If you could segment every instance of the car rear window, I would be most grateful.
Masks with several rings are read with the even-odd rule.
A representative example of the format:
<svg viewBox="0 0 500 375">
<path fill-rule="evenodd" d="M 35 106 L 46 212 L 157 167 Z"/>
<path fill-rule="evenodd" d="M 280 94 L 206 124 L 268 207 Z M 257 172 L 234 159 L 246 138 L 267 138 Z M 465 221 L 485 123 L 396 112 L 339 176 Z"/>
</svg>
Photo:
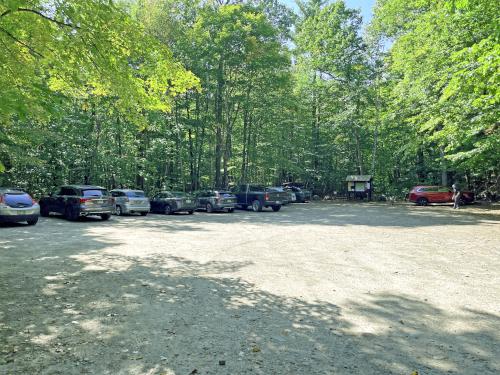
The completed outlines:
<svg viewBox="0 0 500 375">
<path fill-rule="evenodd" d="M 250 188 L 250 191 L 265 191 L 265 188 L 261 186 L 257 185 L 252 185 L 248 188 Z"/>
<path fill-rule="evenodd" d="M 86 197 L 93 197 L 108 196 L 108 192 L 106 190 L 94 189 L 90 189 L 88 190 L 83 190 L 83 196 Z"/>
<path fill-rule="evenodd" d="M 18 206 L 16 205 L 30 206 L 34 204 L 30 195 L 24 192 L 18 191 L 20 192 L 11 191 L 4 194 L 4 199 L 5 203 L 9 206 Z"/>
<path fill-rule="evenodd" d="M 142 191 L 127 191 L 126 194 L 128 197 L 135 198 L 141 198 L 145 197 L 145 193 Z"/>
</svg>

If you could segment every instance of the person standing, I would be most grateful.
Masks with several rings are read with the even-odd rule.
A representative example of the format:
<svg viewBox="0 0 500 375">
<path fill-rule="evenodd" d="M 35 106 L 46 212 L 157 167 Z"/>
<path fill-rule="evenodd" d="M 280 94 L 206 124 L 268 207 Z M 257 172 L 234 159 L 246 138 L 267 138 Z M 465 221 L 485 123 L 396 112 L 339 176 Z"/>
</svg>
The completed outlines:
<svg viewBox="0 0 500 375">
<path fill-rule="evenodd" d="M 453 209 L 459 209 L 460 203 L 461 193 L 460 189 L 459 184 L 455 182 L 452 186 L 453 191 L 453 195 L 452 198 L 454 203 L 453 205 Z"/>
</svg>

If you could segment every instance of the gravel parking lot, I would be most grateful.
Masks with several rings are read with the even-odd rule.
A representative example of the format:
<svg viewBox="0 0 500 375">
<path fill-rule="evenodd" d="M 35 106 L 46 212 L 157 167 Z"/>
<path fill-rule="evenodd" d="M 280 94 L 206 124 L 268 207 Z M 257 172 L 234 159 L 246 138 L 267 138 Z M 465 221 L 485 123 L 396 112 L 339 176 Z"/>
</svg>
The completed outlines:
<svg viewBox="0 0 500 375">
<path fill-rule="evenodd" d="M 41 219 L 37 226 L 3 225 L 0 229 L 0 374 L 304 374 L 409 374 L 417 369 L 420 374 L 498 374 L 500 370 L 500 216 L 498 212 L 471 207 L 455 212 L 449 206 L 425 207 L 371 203 L 317 203 L 288 206 L 281 211 L 256 213 L 237 211 L 233 214 L 151 215 L 144 217 L 114 217 L 107 223 L 94 218 L 71 223 L 56 217 Z"/>
</svg>

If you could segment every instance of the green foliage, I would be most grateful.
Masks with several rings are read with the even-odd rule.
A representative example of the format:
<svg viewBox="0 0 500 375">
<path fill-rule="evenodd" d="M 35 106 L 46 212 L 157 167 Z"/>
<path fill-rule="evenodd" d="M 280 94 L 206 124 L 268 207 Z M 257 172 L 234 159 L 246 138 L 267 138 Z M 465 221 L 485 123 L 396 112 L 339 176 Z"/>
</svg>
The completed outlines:
<svg viewBox="0 0 500 375">
<path fill-rule="evenodd" d="M 7 121 L 12 115 L 25 116 L 46 116 L 50 109 L 53 92 L 76 98 L 87 98 L 91 96 L 108 96 L 116 98 L 117 106 L 127 113 L 139 113 L 141 109 L 166 111 L 171 109 L 171 98 L 197 85 L 196 78 L 174 60 L 170 51 L 145 34 L 139 24 L 135 22 L 113 2 L 98 0 L 81 1 L 71 0 L 49 2 L 37 1 L 12 0 L 0 5 L 0 41 L 5 52 L 0 57 L 0 88 L 2 95 L 0 110 L 2 121 Z"/>
<path fill-rule="evenodd" d="M 8 0 L 0 4 L 0 41 L 5 52 L 0 55 L 0 183 L 24 187 L 39 196 L 61 183 L 89 182 L 108 186 L 140 187 L 152 192 L 166 187 L 189 191 L 211 186 L 226 187 L 242 181 L 277 185 L 286 181 L 302 182 L 318 195 L 345 190 L 344 176 L 357 173 L 374 174 L 376 191 L 401 196 L 416 183 L 440 183 L 443 177 L 467 179 L 468 185 L 491 189 L 499 174 L 500 157 L 499 102 L 499 2 L 483 0 L 379 0 L 368 33 L 364 35 L 359 11 L 347 8 L 344 1 L 307 0 L 298 2 L 300 13 L 296 15 L 276 0 L 257 0 L 222 2 L 191 0 L 83 0 Z"/>
</svg>

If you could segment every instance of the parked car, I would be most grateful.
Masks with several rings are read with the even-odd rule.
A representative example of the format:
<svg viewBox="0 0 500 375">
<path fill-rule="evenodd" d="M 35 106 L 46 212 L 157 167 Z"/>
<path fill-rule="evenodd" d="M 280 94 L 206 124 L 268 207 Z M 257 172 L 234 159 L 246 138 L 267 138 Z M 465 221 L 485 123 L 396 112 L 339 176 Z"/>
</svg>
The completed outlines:
<svg viewBox="0 0 500 375">
<path fill-rule="evenodd" d="M 104 220 L 108 220 L 111 216 L 113 209 L 113 201 L 108 191 L 103 187 L 88 185 L 67 185 L 59 188 L 59 190 L 40 200 L 40 216 L 47 217 L 52 213 L 61 214 L 68 220 L 74 221 L 81 217 L 92 216 L 99 216 Z"/>
<path fill-rule="evenodd" d="M 269 191 L 263 186 L 251 184 L 243 184 L 235 187 L 233 192 L 237 198 L 237 204 L 243 209 L 247 209 L 248 205 L 252 207 L 253 211 L 260 212 L 265 207 L 271 207 L 273 211 L 278 211 L 281 209 L 282 203 L 277 192 Z"/>
<path fill-rule="evenodd" d="M 152 198 L 150 202 L 151 206 L 151 212 L 160 213 L 164 214 L 169 215 L 176 212 L 188 212 L 189 214 L 193 214 L 196 207 L 196 200 L 192 197 L 183 192 L 176 192 L 165 191 L 158 193 Z"/>
<path fill-rule="evenodd" d="M 209 190 L 204 190 L 197 193 L 196 195 L 197 209 L 205 209 L 209 213 L 216 211 L 222 211 L 226 210 L 232 213 L 236 207 L 237 197 L 232 193 L 227 191 Z"/>
<path fill-rule="evenodd" d="M 109 191 L 113 199 L 114 207 L 114 213 L 119 216 L 125 214 L 129 214 L 138 213 L 145 217 L 149 213 L 150 209 L 150 203 L 149 199 L 142 190 L 122 189 L 116 189 Z"/>
<path fill-rule="evenodd" d="M 291 202 L 298 203 L 304 203 L 310 201 L 312 198 L 312 192 L 308 190 L 302 189 L 301 187 L 294 185 L 290 185 L 288 184 L 284 186 L 284 190 L 291 192 L 295 194 L 295 199 Z"/>
<path fill-rule="evenodd" d="M 442 186 L 417 186 L 410 190 L 408 197 L 408 201 L 424 206 L 430 203 L 453 203 L 453 192 L 450 188 Z M 474 197 L 474 193 L 466 191 L 463 191 L 460 200 L 462 205 L 473 202 L 475 198 Z"/>
<path fill-rule="evenodd" d="M 39 204 L 27 193 L 19 189 L 5 188 L 0 187 L 0 222 L 26 222 L 30 225 L 35 225 L 38 221 L 40 210 Z"/>
<path fill-rule="evenodd" d="M 282 200 L 282 205 L 286 205 L 290 203 L 293 199 L 295 194 L 293 192 L 285 190 L 283 187 L 270 187 L 266 188 L 268 192 L 269 191 L 278 193 L 278 195 L 281 202 Z"/>
</svg>

